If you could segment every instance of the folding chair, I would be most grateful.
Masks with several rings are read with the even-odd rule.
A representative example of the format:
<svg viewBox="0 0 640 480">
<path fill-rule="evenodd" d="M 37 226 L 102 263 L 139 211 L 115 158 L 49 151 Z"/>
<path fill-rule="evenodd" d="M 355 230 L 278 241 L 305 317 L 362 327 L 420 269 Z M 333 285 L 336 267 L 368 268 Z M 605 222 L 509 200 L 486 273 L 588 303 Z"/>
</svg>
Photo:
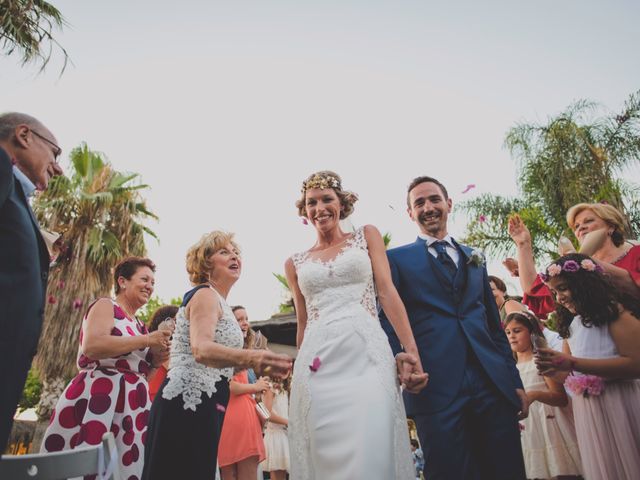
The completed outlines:
<svg viewBox="0 0 640 480">
<path fill-rule="evenodd" d="M 0 479 L 5 480 L 61 480 L 86 475 L 97 474 L 97 480 L 122 480 L 119 469 L 118 453 L 115 444 L 114 436 L 110 431 L 103 435 L 101 444 L 92 447 L 48 453 L 4 456 L 0 459 Z"/>
</svg>

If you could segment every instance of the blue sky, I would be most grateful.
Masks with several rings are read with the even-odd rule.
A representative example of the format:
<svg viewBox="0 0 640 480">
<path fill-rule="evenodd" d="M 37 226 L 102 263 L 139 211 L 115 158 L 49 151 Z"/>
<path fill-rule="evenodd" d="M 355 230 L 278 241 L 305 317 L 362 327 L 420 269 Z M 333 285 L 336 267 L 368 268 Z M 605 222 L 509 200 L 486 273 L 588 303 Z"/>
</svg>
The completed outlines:
<svg viewBox="0 0 640 480">
<path fill-rule="evenodd" d="M 341 173 L 345 186 L 361 195 L 352 219 L 354 226 L 371 223 L 393 234 L 393 245 L 414 241 L 416 229 L 404 212 L 405 185 L 421 173 L 436 176 L 448 186 L 455 203 L 488 191 L 508 195 L 516 193 L 516 164 L 502 147 L 505 132 L 518 121 L 543 122 L 579 98 L 591 99 L 616 112 L 629 94 L 640 88 L 640 63 L 638 59 L 640 4 L 630 1 L 442 2 L 424 1 L 234 1 L 184 2 L 53 1 L 70 23 L 57 37 L 74 62 L 60 78 L 58 54 L 44 74 L 36 75 L 36 67 L 21 68 L 15 59 L 0 57 L 0 110 L 21 110 L 41 118 L 57 136 L 66 153 L 85 140 L 91 148 L 104 152 L 117 169 L 138 172 L 153 189 L 146 194 L 150 208 L 160 216 L 160 222 L 150 224 L 162 241 L 148 240 L 149 254 L 158 264 L 157 293 L 165 299 L 182 294 L 189 287 L 183 263 L 186 250 L 204 232 L 219 228 L 234 231 L 244 251 L 244 276 L 231 293 L 230 302 L 246 304 L 252 319 L 264 319 L 273 313 L 280 300 L 280 288 L 270 272 L 280 272 L 287 255 L 310 247 L 314 241 L 313 228 L 302 225 L 293 206 L 302 181 L 310 172 L 329 168 Z M 453 236 L 463 234 L 466 219 L 458 214 L 450 227 Z M 495 262 L 492 272 L 505 277 L 507 273 Z M 471 182 L 478 186 L 465 195 L 460 192 Z"/>
</svg>

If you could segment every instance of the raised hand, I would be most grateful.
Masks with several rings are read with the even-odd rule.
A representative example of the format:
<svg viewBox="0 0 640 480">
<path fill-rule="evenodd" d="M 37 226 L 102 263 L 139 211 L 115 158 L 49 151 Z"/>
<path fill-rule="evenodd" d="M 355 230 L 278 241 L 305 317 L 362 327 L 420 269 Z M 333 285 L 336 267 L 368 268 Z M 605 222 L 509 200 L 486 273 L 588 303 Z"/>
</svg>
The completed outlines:
<svg viewBox="0 0 640 480">
<path fill-rule="evenodd" d="M 502 263 L 504 267 L 508 270 L 512 277 L 519 277 L 519 266 L 517 260 L 513 258 L 509 257 L 505 259 L 504 259 Z"/>
<path fill-rule="evenodd" d="M 548 348 L 539 348 L 536 355 L 534 357 L 534 361 L 541 375 L 552 377 L 560 373 L 572 372 L 575 362 L 571 356 L 565 353 Z"/>
<path fill-rule="evenodd" d="M 518 214 L 513 214 L 515 215 L 510 216 L 508 223 L 508 232 L 514 242 L 518 245 L 531 244 L 531 237 L 530 233 L 528 229 Z"/>
</svg>

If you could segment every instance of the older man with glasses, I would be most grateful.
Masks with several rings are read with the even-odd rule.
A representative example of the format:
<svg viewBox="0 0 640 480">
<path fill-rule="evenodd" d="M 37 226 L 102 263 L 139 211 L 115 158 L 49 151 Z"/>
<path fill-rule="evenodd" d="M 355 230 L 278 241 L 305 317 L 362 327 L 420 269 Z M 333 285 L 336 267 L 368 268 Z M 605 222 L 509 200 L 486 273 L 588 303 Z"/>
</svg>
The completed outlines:
<svg viewBox="0 0 640 480">
<path fill-rule="evenodd" d="M 43 318 L 50 257 L 36 219 L 27 199 L 37 190 L 45 190 L 51 178 L 63 173 L 57 161 L 61 151 L 53 134 L 37 119 L 23 113 L 8 113 L 0 115 L 0 454 L 4 452 L 11 429 L 15 412 L 39 339 Z"/>
</svg>

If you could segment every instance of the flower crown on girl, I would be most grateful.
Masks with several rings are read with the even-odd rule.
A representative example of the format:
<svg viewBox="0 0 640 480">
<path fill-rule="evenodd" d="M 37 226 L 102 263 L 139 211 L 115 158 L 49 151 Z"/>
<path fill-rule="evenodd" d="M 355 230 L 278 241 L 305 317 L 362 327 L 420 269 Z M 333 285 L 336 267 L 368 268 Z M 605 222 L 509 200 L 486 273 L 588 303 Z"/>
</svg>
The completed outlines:
<svg viewBox="0 0 640 480">
<path fill-rule="evenodd" d="M 578 262 L 574 260 L 566 260 L 563 264 L 553 263 L 547 267 L 546 272 L 538 273 L 543 282 L 547 282 L 551 278 L 557 276 L 562 273 L 574 273 L 582 269 L 591 272 L 603 273 L 604 271 L 601 266 L 597 264 L 591 259 L 583 259 L 582 261 Z"/>
</svg>

